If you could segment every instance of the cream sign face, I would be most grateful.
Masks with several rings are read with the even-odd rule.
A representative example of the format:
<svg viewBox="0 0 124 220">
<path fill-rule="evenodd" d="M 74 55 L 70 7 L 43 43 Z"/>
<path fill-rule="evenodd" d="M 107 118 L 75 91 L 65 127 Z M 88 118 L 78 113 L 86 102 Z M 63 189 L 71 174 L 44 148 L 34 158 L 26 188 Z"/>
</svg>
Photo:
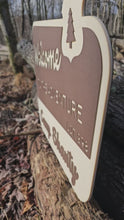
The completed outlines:
<svg viewBox="0 0 124 220">
<path fill-rule="evenodd" d="M 45 134 L 68 178 L 79 198 L 84 202 L 90 199 L 92 193 L 96 170 L 102 134 L 105 115 L 111 76 L 111 51 L 108 36 L 104 26 L 101 21 L 94 17 L 87 17 L 82 16 L 83 4 L 82 0 L 65 0 L 63 4 L 63 18 L 58 20 L 39 21 L 34 23 L 33 30 L 33 40 L 35 51 L 35 68 L 37 81 L 39 109 L 41 124 Z"/>
</svg>

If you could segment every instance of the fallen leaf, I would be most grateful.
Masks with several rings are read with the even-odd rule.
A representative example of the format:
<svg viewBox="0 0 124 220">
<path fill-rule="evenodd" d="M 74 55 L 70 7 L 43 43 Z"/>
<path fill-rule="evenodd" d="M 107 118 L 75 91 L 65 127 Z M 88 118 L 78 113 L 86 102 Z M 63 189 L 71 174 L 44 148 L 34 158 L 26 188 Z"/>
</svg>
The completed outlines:
<svg viewBox="0 0 124 220">
<path fill-rule="evenodd" d="M 20 139 L 18 138 L 20 137 L 16 136 L 12 138 L 14 139 L 12 140 L 18 141 Z"/>
<path fill-rule="evenodd" d="M 30 210 L 33 205 L 34 204 L 30 204 L 30 203 L 27 199 L 24 204 L 24 207 L 22 212 L 21 215 L 23 215 L 29 210 Z"/>
</svg>

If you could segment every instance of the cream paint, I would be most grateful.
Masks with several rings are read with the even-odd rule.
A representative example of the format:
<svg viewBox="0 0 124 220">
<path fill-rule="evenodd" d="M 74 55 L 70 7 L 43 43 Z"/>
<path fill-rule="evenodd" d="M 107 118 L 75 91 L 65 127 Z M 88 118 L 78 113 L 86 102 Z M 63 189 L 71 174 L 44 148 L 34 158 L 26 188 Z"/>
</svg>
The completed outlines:
<svg viewBox="0 0 124 220">
<path fill-rule="evenodd" d="M 69 58 L 70 62 L 73 62 L 73 58 L 79 55 L 83 49 L 83 41 L 82 28 L 88 28 L 94 32 L 98 39 L 101 50 L 102 62 L 103 66 L 102 73 L 102 77 L 99 97 L 98 104 L 96 119 L 92 147 L 91 159 L 89 159 L 82 153 L 77 145 L 54 117 L 39 99 L 39 111 L 42 109 L 44 113 L 44 116 L 51 127 L 56 125 L 56 129 L 59 131 L 61 144 L 65 147 L 65 150 L 71 151 L 73 157 L 74 163 L 77 167 L 77 170 L 79 174 L 79 178 L 76 182 L 76 185 L 73 187 L 79 198 L 81 200 L 84 202 L 88 201 L 91 197 L 94 183 L 99 154 L 102 135 L 104 124 L 105 116 L 110 85 L 111 80 L 112 64 L 112 59 L 110 42 L 108 36 L 107 32 L 102 22 L 98 18 L 89 16 L 83 17 L 81 16 L 82 6 L 84 5 L 84 1 L 80 0 L 77 1 L 73 0 L 65 0 L 63 4 L 63 19 L 43 21 L 34 22 L 34 26 L 49 27 L 63 27 L 62 46 L 63 54 Z M 68 10 L 71 7 L 73 15 L 74 24 L 76 36 L 76 40 L 78 41 L 72 49 L 68 49 L 66 43 L 67 30 Z M 53 143 L 52 138 L 50 138 L 49 141 L 66 174 L 71 182 L 71 174 L 70 172 Z M 45 133 L 48 138 L 47 132 L 43 126 L 43 128 Z"/>
<path fill-rule="evenodd" d="M 83 47 L 83 40 L 82 25 L 80 21 L 81 21 L 82 15 L 82 0 L 78 0 L 77 2 L 68 0 L 67 0 L 63 2 L 63 7 L 62 11 L 63 17 L 63 30 L 62 41 L 62 45 L 63 55 L 69 58 L 70 62 L 72 62 L 72 59 L 77 56 L 80 55 L 81 52 Z M 73 23 L 75 32 L 74 32 L 76 40 L 77 41 L 73 42 L 73 46 L 71 50 L 66 42 L 67 34 L 68 25 L 68 21 L 69 15 L 68 16 L 69 10 L 71 7 L 73 19 Z"/>
</svg>

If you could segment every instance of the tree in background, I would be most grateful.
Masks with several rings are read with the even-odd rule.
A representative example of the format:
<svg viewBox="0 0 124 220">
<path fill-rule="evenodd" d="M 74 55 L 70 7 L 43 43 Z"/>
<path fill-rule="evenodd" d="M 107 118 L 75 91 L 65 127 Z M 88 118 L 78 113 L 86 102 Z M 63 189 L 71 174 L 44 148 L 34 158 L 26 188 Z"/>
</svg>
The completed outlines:
<svg viewBox="0 0 124 220">
<path fill-rule="evenodd" d="M 32 37 L 32 27 L 33 21 L 50 19 L 61 18 L 62 16 L 61 12 L 63 0 L 15 0 L 17 1 L 9 0 L 0 0 L 0 10 L 1 22 L 2 26 L 1 29 L 4 34 L 6 41 L 9 46 L 12 60 L 16 50 L 16 44 L 22 40 L 22 39 L 26 39 L 27 41 L 31 41 Z M 108 0 L 110 1 L 102 0 L 85 0 L 85 15 L 94 15 L 100 18 L 108 29 L 109 34 L 112 39 L 117 38 L 124 38 L 124 0 Z M 74 32 L 73 27 L 73 21 L 72 16 L 70 11 L 70 16 L 69 20 L 67 40 L 71 49 L 75 40 Z M 69 36 L 69 32 L 74 34 L 71 35 L 73 36 Z M 73 39 L 70 38 L 73 37 Z"/>
<path fill-rule="evenodd" d="M 17 50 L 16 49 L 17 42 L 15 33 L 11 20 L 10 12 L 9 9 L 8 0 L 0 0 L 0 13 L 1 27 L 6 43 L 8 46 L 10 54 L 10 62 L 13 68 L 14 72 L 16 71 L 16 68 L 14 64 L 14 54 L 15 54 Z"/>
<path fill-rule="evenodd" d="M 21 4 L 22 14 L 22 28 L 21 33 L 22 37 L 24 34 L 25 20 L 25 13 L 24 15 L 25 11 L 24 4 L 24 0 L 21 0 Z"/>
<path fill-rule="evenodd" d="M 25 8 L 27 12 L 29 19 L 29 23 L 32 28 L 33 21 L 33 19 L 32 10 L 33 10 L 31 6 L 31 0 L 26 0 L 24 1 L 25 7 Z"/>
<path fill-rule="evenodd" d="M 116 37 L 123 38 L 124 36 L 124 0 L 108 0 L 110 1 L 102 0 L 88 0 L 86 1 L 85 2 L 85 14 L 88 15 L 94 15 L 100 18 L 104 23 L 111 37 Z"/>
</svg>

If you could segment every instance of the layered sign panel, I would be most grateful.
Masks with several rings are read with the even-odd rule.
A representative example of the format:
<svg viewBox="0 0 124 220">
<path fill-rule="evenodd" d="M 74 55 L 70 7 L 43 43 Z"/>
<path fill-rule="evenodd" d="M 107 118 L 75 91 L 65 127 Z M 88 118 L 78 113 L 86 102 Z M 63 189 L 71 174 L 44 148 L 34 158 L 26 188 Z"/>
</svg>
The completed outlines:
<svg viewBox="0 0 124 220">
<path fill-rule="evenodd" d="M 104 26 L 96 17 L 86 17 L 80 16 L 77 19 L 75 13 L 75 1 L 72 2 L 67 4 L 66 10 L 63 8 L 63 19 L 35 22 L 33 29 L 33 40 L 35 52 L 35 68 L 37 83 L 39 109 L 41 124 L 46 135 L 58 159 L 78 196 L 82 201 L 86 201 L 90 198 L 95 177 L 97 163 L 105 116 L 111 78 L 111 52 L 109 40 Z M 69 1 L 65 0 L 64 4 Z"/>
</svg>

